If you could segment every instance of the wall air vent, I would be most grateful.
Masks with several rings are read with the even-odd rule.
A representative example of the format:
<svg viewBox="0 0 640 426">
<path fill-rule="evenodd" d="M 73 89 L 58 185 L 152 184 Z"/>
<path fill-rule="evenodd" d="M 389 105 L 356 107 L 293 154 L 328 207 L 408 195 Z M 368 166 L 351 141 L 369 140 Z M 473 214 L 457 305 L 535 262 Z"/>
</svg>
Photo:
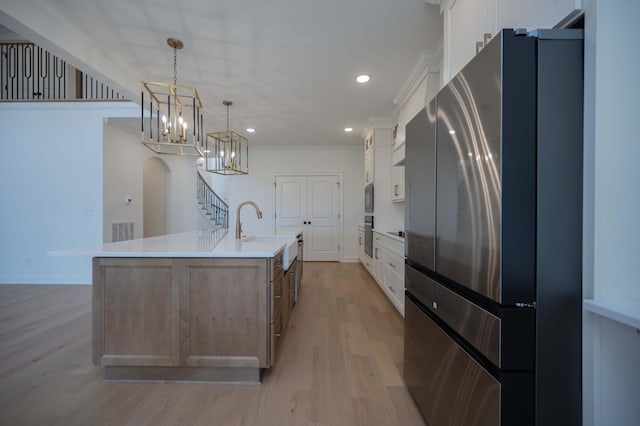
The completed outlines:
<svg viewBox="0 0 640 426">
<path fill-rule="evenodd" d="M 112 242 L 125 241 L 134 239 L 134 222 L 112 222 Z"/>
</svg>

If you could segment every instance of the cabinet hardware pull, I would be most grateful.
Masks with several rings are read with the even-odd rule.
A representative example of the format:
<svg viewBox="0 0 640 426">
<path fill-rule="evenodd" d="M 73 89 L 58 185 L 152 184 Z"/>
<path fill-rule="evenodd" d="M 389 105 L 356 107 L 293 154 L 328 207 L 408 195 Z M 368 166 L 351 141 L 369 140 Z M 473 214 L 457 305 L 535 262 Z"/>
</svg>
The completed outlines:
<svg viewBox="0 0 640 426">
<path fill-rule="evenodd" d="M 387 287 L 391 290 L 389 291 L 392 291 L 394 294 L 396 292 L 395 289 L 394 289 L 390 286 Z"/>
<path fill-rule="evenodd" d="M 394 268 L 396 268 L 396 267 L 393 263 L 389 263 L 390 266 Z"/>
<path fill-rule="evenodd" d="M 394 186 L 394 196 L 398 196 L 399 195 L 398 192 L 399 186 L 400 185 L 396 184 Z"/>
</svg>

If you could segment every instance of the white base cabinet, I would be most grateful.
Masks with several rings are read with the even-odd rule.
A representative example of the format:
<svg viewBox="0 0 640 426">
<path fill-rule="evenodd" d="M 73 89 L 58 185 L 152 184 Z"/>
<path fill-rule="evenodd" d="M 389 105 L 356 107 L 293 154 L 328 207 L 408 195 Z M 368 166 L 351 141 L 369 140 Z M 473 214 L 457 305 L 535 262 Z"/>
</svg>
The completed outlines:
<svg viewBox="0 0 640 426">
<path fill-rule="evenodd" d="M 399 241 L 387 239 L 382 261 L 383 263 L 383 289 L 391 301 L 402 314 L 404 314 L 404 259 L 402 255 L 403 249 L 403 245 Z"/>
<path fill-rule="evenodd" d="M 363 226 L 358 225 L 358 253 L 359 259 L 363 266 L 368 270 L 370 274 L 374 275 L 374 262 L 372 258 L 365 253 L 364 248 L 364 230 Z"/>
<path fill-rule="evenodd" d="M 382 272 L 384 247 L 382 244 L 382 240 L 380 236 L 376 233 L 374 233 L 373 240 L 373 272 L 372 274 L 377 281 L 380 282 L 383 276 Z"/>
<path fill-rule="evenodd" d="M 364 230 L 363 226 L 358 225 L 358 256 L 361 262 L 364 263 L 363 260 L 365 255 L 364 248 Z"/>
<path fill-rule="evenodd" d="M 367 256 L 364 252 L 364 230 L 359 225 L 359 257 L 361 262 L 373 277 L 381 289 L 401 315 L 404 316 L 404 247 L 403 242 L 388 236 L 382 233 L 374 231 L 373 246 L 373 257 Z"/>
</svg>

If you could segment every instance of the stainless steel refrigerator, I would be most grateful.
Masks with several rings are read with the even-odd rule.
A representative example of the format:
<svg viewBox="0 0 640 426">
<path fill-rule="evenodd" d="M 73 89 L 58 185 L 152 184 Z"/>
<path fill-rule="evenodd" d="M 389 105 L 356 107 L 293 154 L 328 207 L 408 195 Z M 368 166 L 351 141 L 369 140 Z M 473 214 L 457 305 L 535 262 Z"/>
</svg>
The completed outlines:
<svg viewBox="0 0 640 426">
<path fill-rule="evenodd" d="M 581 367 L 583 42 L 582 30 L 542 30 L 534 32 L 503 30 L 406 125 L 406 185 L 405 226 L 406 233 L 404 375 L 405 382 L 429 426 L 518 425 L 581 425 Z"/>
</svg>

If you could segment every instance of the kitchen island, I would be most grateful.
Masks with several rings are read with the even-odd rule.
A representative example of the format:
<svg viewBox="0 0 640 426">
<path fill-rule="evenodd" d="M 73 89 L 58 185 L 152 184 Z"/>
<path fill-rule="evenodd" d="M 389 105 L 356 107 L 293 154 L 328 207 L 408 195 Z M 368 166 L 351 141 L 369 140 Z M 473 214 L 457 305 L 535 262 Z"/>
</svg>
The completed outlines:
<svg viewBox="0 0 640 426">
<path fill-rule="evenodd" d="M 150 380 L 228 382 L 259 382 L 261 371 L 274 365 L 277 340 L 284 329 L 283 313 L 288 316 L 292 279 L 287 279 L 288 270 L 296 268 L 297 231 L 287 235 L 250 237 L 237 240 L 225 231 L 202 230 L 198 231 L 106 244 L 92 249 L 67 250 L 56 254 L 92 256 L 93 261 L 93 356 L 95 365 L 105 365 L 105 378 L 115 380 Z"/>
</svg>

